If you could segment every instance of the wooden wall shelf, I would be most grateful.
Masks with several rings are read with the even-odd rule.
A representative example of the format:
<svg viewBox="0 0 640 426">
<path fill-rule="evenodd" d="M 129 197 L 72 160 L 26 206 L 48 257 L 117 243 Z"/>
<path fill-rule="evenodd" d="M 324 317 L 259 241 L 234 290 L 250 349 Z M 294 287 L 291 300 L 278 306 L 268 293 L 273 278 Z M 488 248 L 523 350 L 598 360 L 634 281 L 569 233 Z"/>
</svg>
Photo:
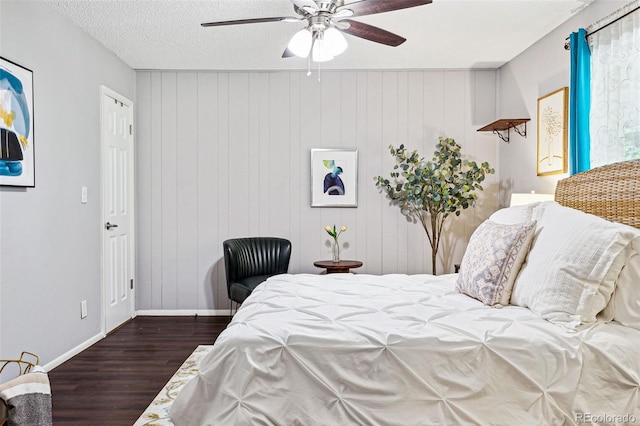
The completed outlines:
<svg viewBox="0 0 640 426">
<path fill-rule="evenodd" d="M 531 120 L 528 118 L 522 118 L 520 119 L 500 119 L 493 122 L 477 130 L 478 131 L 491 131 L 499 136 L 505 142 L 509 143 L 510 137 L 510 129 L 512 128 L 521 136 L 526 137 L 526 122 Z M 519 128 L 523 125 L 523 129 Z"/>
</svg>

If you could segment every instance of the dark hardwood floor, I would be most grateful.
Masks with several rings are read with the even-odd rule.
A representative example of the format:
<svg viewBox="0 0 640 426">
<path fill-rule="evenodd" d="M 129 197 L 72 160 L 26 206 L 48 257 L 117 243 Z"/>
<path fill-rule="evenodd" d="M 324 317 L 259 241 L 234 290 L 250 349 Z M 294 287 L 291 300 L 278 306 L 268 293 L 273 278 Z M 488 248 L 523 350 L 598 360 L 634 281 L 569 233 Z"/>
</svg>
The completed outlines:
<svg viewBox="0 0 640 426">
<path fill-rule="evenodd" d="M 200 344 L 212 344 L 228 323 L 231 317 L 200 317 L 137 317 L 81 353 L 52 370 L 49 374 L 51 384 L 54 425 L 132 425 L 193 350 Z"/>
</svg>

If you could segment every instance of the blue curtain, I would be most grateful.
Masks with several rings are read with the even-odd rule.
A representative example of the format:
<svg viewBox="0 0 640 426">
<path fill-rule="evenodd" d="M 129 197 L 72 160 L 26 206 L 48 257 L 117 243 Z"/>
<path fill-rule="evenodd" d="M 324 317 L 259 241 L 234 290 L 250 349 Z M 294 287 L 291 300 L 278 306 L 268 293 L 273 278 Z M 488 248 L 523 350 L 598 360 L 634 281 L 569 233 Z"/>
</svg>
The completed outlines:
<svg viewBox="0 0 640 426">
<path fill-rule="evenodd" d="M 570 175 L 588 170 L 590 166 L 590 146 L 589 123 L 590 101 L 590 52 L 586 37 L 586 29 L 580 29 L 570 35 L 571 67 L 570 100 Z"/>
</svg>

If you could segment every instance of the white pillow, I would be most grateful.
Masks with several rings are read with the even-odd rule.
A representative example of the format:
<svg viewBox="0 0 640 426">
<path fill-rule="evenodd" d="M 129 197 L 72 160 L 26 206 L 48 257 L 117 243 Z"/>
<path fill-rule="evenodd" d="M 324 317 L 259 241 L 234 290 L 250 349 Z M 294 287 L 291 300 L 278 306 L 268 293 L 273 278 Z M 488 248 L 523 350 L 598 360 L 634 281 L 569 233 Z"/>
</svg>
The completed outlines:
<svg viewBox="0 0 640 426">
<path fill-rule="evenodd" d="M 607 306 L 614 290 L 615 282 L 627 260 L 633 254 L 632 241 L 640 235 L 635 229 L 566 207 L 551 201 L 542 203 L 533 209 L 533 219 L 537 221 L 537 230 L 526 261 L 515 282 L 511 300 L 511 304 L 528 307 L 543 318 L 573 329 L 582 324 L 595 323 L 597 314 Z"/>
<path fill-rule="evenodd" d="M 513 225 L 498 224 L 486 219 L 475 231 L 472 235 L 462 260 L 460 270 L 456 284 L 457 291 L 479 300 L 486 305 L 508 305 L 514 282 L 527 253 L 535 230 L 536 221 Z"/>
<path fill-rule="evenodd" d="M 503 208 L 493 213 L 489 218 L 492 222 L 503 224 L 519 224 L 531 221 L 533 216 L 533 210 L 542 202 L 535 202 L 529 204 L 513 206 L 514 207 Z"/>
<path fill-rule="evenodd" d="M 617 281 L 613 299 L 613 319 L 623 325 L 635 328 L 640 330 L 640 253 L 634 253 L 623 268 Z"/>
</svg>

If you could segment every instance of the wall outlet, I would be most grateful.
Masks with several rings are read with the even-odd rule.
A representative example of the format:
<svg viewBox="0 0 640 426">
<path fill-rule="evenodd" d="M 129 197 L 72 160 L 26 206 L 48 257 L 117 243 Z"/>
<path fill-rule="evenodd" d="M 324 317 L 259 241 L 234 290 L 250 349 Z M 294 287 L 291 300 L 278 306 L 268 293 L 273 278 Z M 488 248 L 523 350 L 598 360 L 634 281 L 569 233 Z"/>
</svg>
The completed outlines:
<svg viewBox="0 0 640 426">
<path fill-rule="evenodd" d="M 81 319 L 83 319 L 87 317 L 87 302 L 88 301 L 84 300 L 82 301 L 81 302 Z"/>
<path fill-rule="evenodd" d="M 86 186 L 82 186 L 81 189 L 81 202 L 82 204 L 86 204 L 88 199 L 88 190 Z"/>
</svg>

